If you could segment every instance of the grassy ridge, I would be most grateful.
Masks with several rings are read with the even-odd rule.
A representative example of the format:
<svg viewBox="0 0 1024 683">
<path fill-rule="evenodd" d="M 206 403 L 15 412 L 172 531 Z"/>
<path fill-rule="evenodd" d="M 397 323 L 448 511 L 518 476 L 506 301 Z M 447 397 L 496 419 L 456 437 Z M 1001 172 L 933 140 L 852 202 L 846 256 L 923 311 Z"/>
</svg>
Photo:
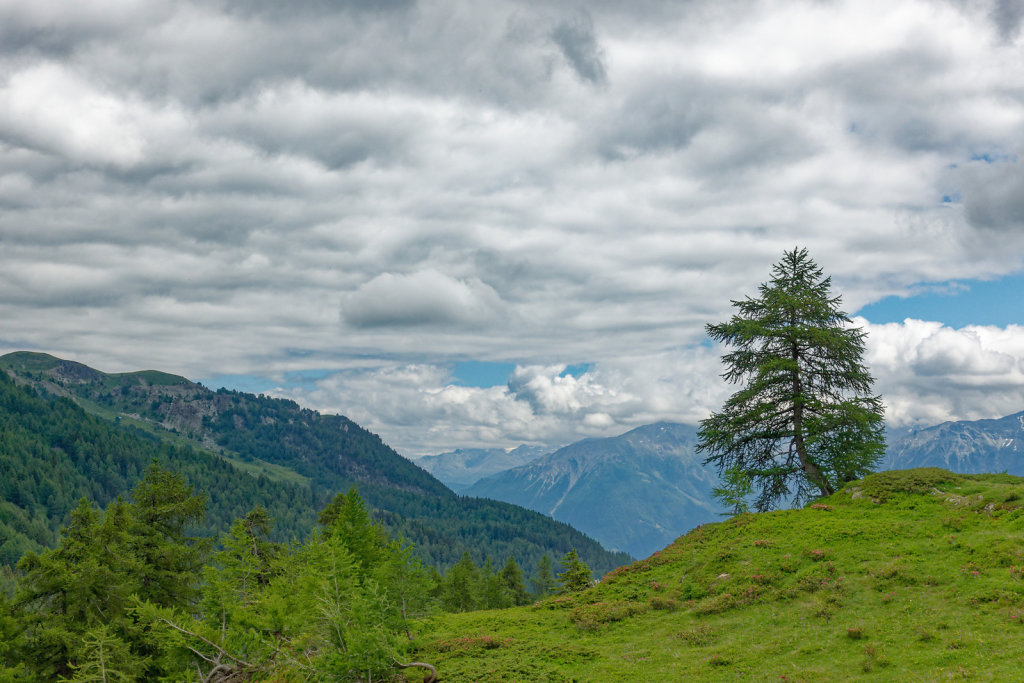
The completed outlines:
<svg viewBox="0 0 1024 683">
<path fill-rule="evenodd" d="M 743 515 L 694 530 L 650 558 L 611 572 L 600 584 L 584 592 L 510 610 L 442 616 L 424 626 L 416 641 L 418 659 L 434 663 L 447 681 L 752 680 L 820 681 L 825 680 L 1020 680 L 1024 658 L 1024 478 L 1001 475 L 957 475 L 935 468 L 874 474 L 805 509 Z"/>
</svg>

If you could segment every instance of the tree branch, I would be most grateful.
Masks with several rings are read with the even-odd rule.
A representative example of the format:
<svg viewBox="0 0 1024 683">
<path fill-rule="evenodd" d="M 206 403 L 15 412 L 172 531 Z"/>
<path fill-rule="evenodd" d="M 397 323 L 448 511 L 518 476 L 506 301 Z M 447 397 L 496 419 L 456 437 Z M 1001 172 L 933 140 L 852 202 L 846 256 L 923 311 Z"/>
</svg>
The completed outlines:
<svg viewBox="0 0 1024 683">
<path fill-rule="evenodd" d="M 419 662 L 413 662 L 405 664 L 394 660 L 397 667 L 402 669 L 414 667 L 419 667 L 427 669 L 430 673 L 425 674 L 423 681 L 425 683 L 436 683 L 437 679 L 437 670 L 433 665 Z"/>
<path fill-rule="evenodd" d="M 200 635 L 180 627 L 168 620 L 160 616 L 160 621 L 162 621 L 174 629 L 184 634 L 198 639 L 212 647 L 222 655 L 248 668 L 255 668 L 253 664 L 231 654 L 211 641 Z"/>
</svg>

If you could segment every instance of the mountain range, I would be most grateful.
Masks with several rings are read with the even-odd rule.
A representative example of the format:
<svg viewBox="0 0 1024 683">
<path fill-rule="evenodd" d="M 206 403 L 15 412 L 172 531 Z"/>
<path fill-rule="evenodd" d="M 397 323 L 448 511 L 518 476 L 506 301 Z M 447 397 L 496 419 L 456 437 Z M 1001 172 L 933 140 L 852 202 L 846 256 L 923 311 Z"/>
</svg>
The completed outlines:
<svg viewBox="0 0 1024 683">
<path fill-rule="evenodd" d="M 501 465 L 504 452 L 460 451 L 430 457 L 429 466 L 447 484 L 449 477 L 460 478 L 456 485 L 467 494 L 511 502 L 547 514 L 584 531 L 609 547 L 624 550 L 637 557 L 646 557 L 697 525 L 720 520 L 721 507 L 711 494 L 719 480 L 694 452 L 696 431 L 691 425 L 660 423 L 640 427 L 617 437 L 585 439 L 506 470 L 483 474 Z M 924 428 L 900 428 L 887 430 L 887 451 L 879 466 L 879 470 L 937 467 L 963 474 L 1001 472 L 1024 476 L 1024 412 L 997 419 L 948 422 Z M 482 477 L 467 486 L 466 481 L 478 472 Z M 476 469 L 466 464 L 479 462 L 486 464 Z"/>
<path fill-rule="evenodd" d="M 663 422 L 640 427 L 616 437 L 584 439 L 524 465 L 480 480 L 466 490 L 467 495 L 487 497 L 514 503 L 550 515 L 602 540 L 607 547 L 625 551 L 637 557 L 646 557 L 697 525 L 717 519 L 721 508 L 712 498 L 711 490 L 719 481 L 713 470 L 703 465 L 703 456 L 696 455 L 696 429 L 690 425 Z"/>
<path fill-rule="evenodd" d="M 489 557 L 501 564 L 512 554 L 527 569 L 535 567 L 544 554 L 554 561 L 573 548 L 597 571 L 607 571 L 628 561 L 628 555 L 610 552 L 574 528 L 537 513 L 503 502 L 460 496 L 384 444 L 381 439 L 343 416 L 319 414 L 291 401 L 226 390 L 214 391 L 176 375 L 155 371 L 111 374 L 42 353 L 16 352 L 0 357 L 0 452 L 0 545 L 8 561 L 19 551 L 51 544 L 70 510 L 84 496 L 100 506 L 131 489 L 151 460 L 181 471 L 208 496 L 215 523 L 207 532 L 225 531 L 230 522 L 260 503 L 274 515 L 279 540 L 309 534 L 318 512 L 334 494 L 355 487 L 389 531 L 411 540 L 426 563 L 439 567 L 451 566 L 466 552 L 480 565 Z"/>
<path fill-rule="evenodd" d="M 919 467 L 939 467 L 959 473 L 1005 473 L 1024 476 L 1024 411 L 1003 418 L 946 422 L 926 428 L 894 430 L 889 434 L 886 454 L 880 469 L 905 469 Z"/>
<path fill-rule="evenodd" d="M 486 449 L 460 449 L 436 455 L 429 455 L 418 458 L 414 462 L 440 480 L 456 492 L 462 492 L 483 478 L 524 465 L 550 453 L 549 449 L 539 446 L 521 445 L 513 449 L 494 448 Z"/>
</svg>

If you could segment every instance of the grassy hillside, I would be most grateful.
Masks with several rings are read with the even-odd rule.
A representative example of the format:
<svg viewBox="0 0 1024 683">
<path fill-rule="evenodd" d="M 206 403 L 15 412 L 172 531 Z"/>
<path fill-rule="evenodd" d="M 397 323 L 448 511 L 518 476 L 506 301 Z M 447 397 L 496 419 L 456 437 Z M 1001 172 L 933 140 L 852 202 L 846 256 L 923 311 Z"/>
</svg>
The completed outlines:
<svg viewBox="0 0 1024 683">
<path fill-rule="evenodd" d="M 1024 479 L 1007 475 L 957 475 L 937 468 L 875 473 L 804 509 L 745 515 L 695 529 L 652 557 L 611 572 L 596 586 L 573 596 L 553 598 L 529 607 L 439 617 L 421 628 L 415 657 L 436 665 L 444 680 L 455 681 L 904 680 L 1020 680 L 1024 658 Z"/>
</svg>

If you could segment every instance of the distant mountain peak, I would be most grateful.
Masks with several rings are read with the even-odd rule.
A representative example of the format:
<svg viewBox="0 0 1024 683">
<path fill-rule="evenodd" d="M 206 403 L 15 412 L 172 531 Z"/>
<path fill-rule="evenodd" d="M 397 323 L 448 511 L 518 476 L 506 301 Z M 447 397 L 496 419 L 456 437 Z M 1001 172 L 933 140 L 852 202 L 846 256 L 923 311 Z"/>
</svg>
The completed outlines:
<svg viewBox="0 0 1024 683">
<path fill-rule="evenodd" d="M 642 557 L 662 547 L 694 526 L 718 519 L 719 507 L 712 499 L 711 490 L 719 482 L 716 475 L 695 452 L 696 427 L 678 423 L 660 422 L 640 426 L 618 436 L 588 438 L 568 445 L 527 464 L 480 480 L 465 492 L 469 495 L 478 495 L 511 502 L 543 512 L 584 530 L 607 546 Z"/>
<path fill-rule="evenodd" d="M 895 432 L 888 440 L 887 452 L 883 465 L 883 469 L 906 469 L 916 467 L 939 467 L 960 473 L 1005 472 L 1018 475 L 1024 474 L 1024 411 L 1003 417 L 966 421 L 949 421 L 930 427 Z"/>
<path fill-rule="evenodd" d="M 479 480 L 493 474 L 520 466 L 546 454 L 549 450 L 539 446 L 522 445 L 512 448 L 458 448 L 449 452 L 421 457 L 413 462 L 435 476 L 455 491 L 461 492 Z"/>
</svg>

